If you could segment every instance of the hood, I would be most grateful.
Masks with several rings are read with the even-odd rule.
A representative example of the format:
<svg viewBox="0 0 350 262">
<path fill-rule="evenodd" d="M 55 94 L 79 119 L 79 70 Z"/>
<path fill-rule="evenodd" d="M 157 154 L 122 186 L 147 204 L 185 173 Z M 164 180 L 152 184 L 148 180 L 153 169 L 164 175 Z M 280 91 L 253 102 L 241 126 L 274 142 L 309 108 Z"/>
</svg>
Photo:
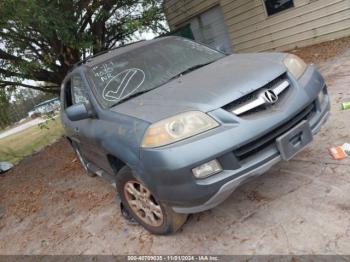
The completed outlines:
<svg viewBox="0 0 350 262">
<path fill-rule="evenodd" d="M 286 71 L 282 61 L 286 54 L 280 53 L 260 53 L 258 54 L 236 54 L 228 56 L 213 63 L 184 75 L 165 84 L 160 87 L 114 107 L 110 110 L 141 119 L 151 123 L 158 121 L 185 111 L 196 110 L 207 112 L 217 109 L 255 90 L 260 88 L 276 78 Z"/>
</svg>

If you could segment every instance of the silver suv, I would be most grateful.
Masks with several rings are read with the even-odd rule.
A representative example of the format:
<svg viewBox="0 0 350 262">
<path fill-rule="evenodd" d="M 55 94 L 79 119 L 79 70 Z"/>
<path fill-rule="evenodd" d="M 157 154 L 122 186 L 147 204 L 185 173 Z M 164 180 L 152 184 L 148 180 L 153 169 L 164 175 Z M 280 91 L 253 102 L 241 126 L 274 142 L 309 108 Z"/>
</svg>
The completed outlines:
<svg viewBox="0 0 350 262">
<path fill-rule="evenodd" d="M 314 65 L 306 65 L 298 56 L 282 53 L 233 54 L 228 56 L 208 47 L 180 37 L 167 37 L 150 41 L 146 41 L 115 49 L 87 59 L 77 64 L 64 80 L 62 86 L 62 120 L 66 134 L 88 174 L 103 176 L 116 186 L 125 211 L 149 231 L 156 234 L 166 234 L 174 232 L 185 222 L 188 214 L 203 211 L 214 207 L 222 202 L 240 185 L 249 178 L 259 176 L 281 160 L 288 160 L 310 143 L 329 116 L 329 98 L 324 80 Z"/>
</svg>

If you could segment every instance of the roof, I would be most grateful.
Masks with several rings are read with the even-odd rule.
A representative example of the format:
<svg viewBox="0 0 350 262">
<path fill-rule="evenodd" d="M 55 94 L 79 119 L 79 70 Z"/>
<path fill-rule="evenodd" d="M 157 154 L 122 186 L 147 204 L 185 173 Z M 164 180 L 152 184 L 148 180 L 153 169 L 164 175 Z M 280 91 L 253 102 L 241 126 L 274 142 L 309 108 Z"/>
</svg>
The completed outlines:
<svg viewBox="0 0 350 262">
<path fill-rule="evenodd" d="M 98 54 L 78 63 L 77 65 L 84 64 L 87 66 L 92 67 L 109 59 L 118 55 L 123 54 L 131 50 L 149 45 L 156 42 L 162 41 L 163 39 L 173 37 L 171 36 L 169 37 L 164 37 L 151 40 L 141 41 L 124 46 L 115 48 Z"/>
</svg>

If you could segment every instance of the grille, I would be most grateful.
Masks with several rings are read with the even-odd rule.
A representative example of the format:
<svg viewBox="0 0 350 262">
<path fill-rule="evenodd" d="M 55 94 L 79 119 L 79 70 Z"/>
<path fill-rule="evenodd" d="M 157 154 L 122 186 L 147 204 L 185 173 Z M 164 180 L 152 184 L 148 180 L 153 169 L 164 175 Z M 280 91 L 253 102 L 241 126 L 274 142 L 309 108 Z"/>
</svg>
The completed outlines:
<svg viewBox="0 0 350 262">
<path fill-rule="evenodd" d="M 263 90 L 276 88 L 275 87 L 277 86 L 288 79 L 287 75 L 288 74 L 284 73 L 278 77 L 264 86 L 234 101 L 223 107 L 226 110 L 231 112 L 235 109 L 239 108 L 239 107 L 244 105 L 257 99 Z M 239 115 L 240 117 L 265 110 L 266 109 L 272 105 L 265 104 L 256 107 L 246 112 Z M 278 104 L 283 98 L 286 94 L 290 86 L 289 86 L 279 95 L 279 99 L 277 103 Z"/>
<path fill-rule="evenodd" d="M 315 102 L 314 102 L 308 106 L 290 120 L 276 128 L 267 134 L 233 151 L 239 161 L 243 160 L 255 154 L 271 145 L 275 143 L 276 138 L 278 137 L 304 120 L 309 120 L 315 114 L 316 110 Z"/>
</svg>

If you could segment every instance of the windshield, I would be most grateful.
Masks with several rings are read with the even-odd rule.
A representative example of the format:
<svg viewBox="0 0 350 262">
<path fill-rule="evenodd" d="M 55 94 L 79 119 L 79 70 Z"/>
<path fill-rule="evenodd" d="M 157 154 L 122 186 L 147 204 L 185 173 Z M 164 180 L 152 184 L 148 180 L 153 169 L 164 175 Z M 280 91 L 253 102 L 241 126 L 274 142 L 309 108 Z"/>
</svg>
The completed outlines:
<svg viewBox="0 0 350 262">
<path fill-rule="evenodd" d="M 125 53 L 116 56 L 104 62 L 92 67 L 88 74 L 89 78 L 93 81 L 96 91 L 98 99 L 104 107 L 111 107 L 123 101 L 156 88 L 169 81 L 182 73 L 188 73 L 191 69 L 195 69 L 201 66 L 215 61 L 225 56 L 225 55 L 210 48 L 184 38 L 172 37 L 160 40 L 144 46 L 133 49 Z"/>
</svg>

